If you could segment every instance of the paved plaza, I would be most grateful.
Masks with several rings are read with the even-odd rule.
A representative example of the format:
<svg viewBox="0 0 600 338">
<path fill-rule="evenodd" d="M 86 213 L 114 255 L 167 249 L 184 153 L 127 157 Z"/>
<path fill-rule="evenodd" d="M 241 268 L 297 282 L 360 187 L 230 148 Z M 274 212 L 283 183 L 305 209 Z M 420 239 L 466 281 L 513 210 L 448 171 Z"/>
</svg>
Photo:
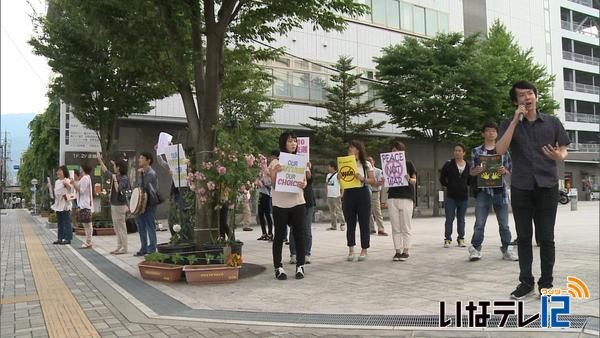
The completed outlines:
<svg viewBox="0 0 600 338">
<path fill-rule="evenodd" d="M 115 337 L 277 337 L 316 336 L 347 337 L 404 336 L 415 337 L 446 336 L 450 337 L 527 336 L 597 336 L 599 309 L 599 202 L 579 202 L 579 211 L 570 211 L 569 206 L 559 206 L 556 233 L 555 287 L 565 288 L 567 276 L 576 276 L 586 283 L 590 291 L 591 299 L 571 300 L 571 314 L 583 323 L 577 328 L 550 332 L 537 329 L 454 329 L 443 331 L 429 325 L 439 316 L 439 301 L 447 302 L 447 313 L 453 314 L 455 301 L 506 300 L 518 282 L 518 262 L 502 261 L 497 223 L 493 214 L 488 220 L 482 260 L 475 262 L 468 261 L 466 247 L 443 248 L 443 218 L 414 218 L 413 223 L 413 247 L 410 258 L 404 262 L 394 262 L 392 237 L 372 236 L 367 262 L 346 262 L 345 232 L 326 230 L 328 223 L 313 224 L 312 264 L 306 266 L 306 279 L 279 281 L 273 277 L 271 243 L 256 240 L 260 235 L 259 226 L 250 232 L 236 231 L 237 238 L 244 242 L 243 252 L 244 262 L 266 267 L 262 273 L 230 284 L 194 285 L 143 281 L 136 266 L 143 259 L 130 255 L 114 256 L 107 253 L 115 248 L 116 236 L 94 237 L 95 247 L 91 250 L 79 250 L 80 238 L 71 245 L 57 246 L 50 244 L 56 238 L 55 230 L 48 230 L 44 219 L 30 216 L 25 210 L 3 210 L 1 232 L 1 337 L 90 336 Z M 539 310 L 539 297 L 531 297 L 524 302 L 527 314 Z M 138 249 L 138 234 L 129 234 L 130 253 Z M 539 248 L 534 248 L 534 276 L 539 277 Z M 467 216 L 467 244 L 471 236 L 474 216 Z M 291 275 L 288 246 L 284 246 L 285 267 Z M 169 232 L 158 232 L 159 243 L 169 241 Z M 391 232 L 390 224 L 386 222 L 386 231 Z"/>
</svg>

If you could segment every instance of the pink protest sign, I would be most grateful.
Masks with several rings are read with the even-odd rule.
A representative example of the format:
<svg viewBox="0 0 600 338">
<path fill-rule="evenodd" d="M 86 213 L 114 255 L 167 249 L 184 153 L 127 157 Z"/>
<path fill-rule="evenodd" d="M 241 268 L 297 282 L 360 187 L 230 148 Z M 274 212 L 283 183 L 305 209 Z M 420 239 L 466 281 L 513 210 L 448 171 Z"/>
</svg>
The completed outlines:
<svg viewBox="0 0 600 338">
<path fill-rule="evenodd" d="M 394 152 L 384 153 L 380 154 L 382 166 L 384 177 L 384 187 L 391 187 L 408 186 L 408 182 L 405 176 L 407 174 L 405 153 L 403 150 L 398 152 Z"/>
</svg>

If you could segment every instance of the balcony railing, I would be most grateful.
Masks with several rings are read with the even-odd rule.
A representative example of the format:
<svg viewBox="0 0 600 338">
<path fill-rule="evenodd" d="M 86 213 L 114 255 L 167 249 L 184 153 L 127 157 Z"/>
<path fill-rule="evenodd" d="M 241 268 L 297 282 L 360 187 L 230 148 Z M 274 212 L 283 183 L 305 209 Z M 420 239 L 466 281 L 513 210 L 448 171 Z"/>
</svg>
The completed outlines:
<svg viewBox="0 0 600 338">
<path fill-rule="evenodd" d="M 590 36 L 595 37 L 600 37 L 598 30 L 595 26 L 589 25 L 588 26 L 584 25 L 580 25 L 580 23 L 563 20 L 561 20 L 561 25 L 562 29 L 570 30 L 571 31 Z"/>
<path fill-rule="evenodd" d="M 582 113 L 571 112 L 567 112 L 565 113 L 566 117 L 566 121 L 590 123 L 599 124 L 600 124 L 600 117 L 599 115 L 595 115 Z"/>
<path fill-rule="evenodd" d="M 593 8 L 593 4 L 592 0 L 569 0 L 569 1 L 586 6 L 591 7 Z"/>
<path fill-rule="evenodd" d="M 599 66 L 600 64 L 600 58 L 595 57 L 568 51 L 563 51 L 563 59 L 569 60 L 581 63 L 589 64 L 590 65 Z"/>
<path fill-rule="evenodd" d="M 600 152 L 600 144 L 596 144 L 578 143 L 577 144 L 573 143 L 569 145 L 568 149 L 573 151 L 580 152 L 592 153 L 596 153 Z"/>
<path fill-rule="evenodd" d="M 567 91 L 568 90 L 586 93 L 598 95 L 600 95 L 600 87 L 599 87 L 592 85 L 577 83 L 572 82 L 568 81 L 564 81 L 564 87 Z"/>
</svg>

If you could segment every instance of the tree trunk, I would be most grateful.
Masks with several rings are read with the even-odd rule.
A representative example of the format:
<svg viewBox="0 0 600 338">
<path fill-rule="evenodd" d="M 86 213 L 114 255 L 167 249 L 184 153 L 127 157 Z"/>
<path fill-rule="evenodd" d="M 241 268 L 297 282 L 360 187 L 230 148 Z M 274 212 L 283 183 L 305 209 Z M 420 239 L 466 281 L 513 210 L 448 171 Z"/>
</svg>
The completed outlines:
<svg viewBox="0 0 600 338">
<path fill-rule="evenodd" d="M 439 131 L 435 130 L 433 132 L 433 183 L 434 199 L 434 203 L 433 216 L 436 217 L 440 215 L 439 205 L 438 190 L 439 190 L 438 185 L 438 157 L 439 135 Z"/>
</svg>

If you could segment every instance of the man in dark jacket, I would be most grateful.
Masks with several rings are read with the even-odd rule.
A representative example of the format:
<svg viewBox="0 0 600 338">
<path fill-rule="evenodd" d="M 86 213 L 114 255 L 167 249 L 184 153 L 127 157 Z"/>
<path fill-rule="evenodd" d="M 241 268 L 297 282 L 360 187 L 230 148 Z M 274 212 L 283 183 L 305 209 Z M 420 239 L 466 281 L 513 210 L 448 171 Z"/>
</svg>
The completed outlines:
<svg viewBox="0 0 600 338">
<path fill-rule="evenodd" d="M 452 232 L 454 219 L 457 218 L 457 230 L 458 234 L 457 243 L 459 247 L 465 247 L 465 216 L 468 203 L 468 192 L 470 180 L 470 164 L 464 160 L 465 148 L 463 144 L 457 143 L 454 148 L 454 158 L 446 162 L 441 171 L 440 182 L 446 191 L 445 214 L 446 218 L 445 225 L 445 234 L 444 247 L 449 248 L 452 241 Z"/>
</svg>

